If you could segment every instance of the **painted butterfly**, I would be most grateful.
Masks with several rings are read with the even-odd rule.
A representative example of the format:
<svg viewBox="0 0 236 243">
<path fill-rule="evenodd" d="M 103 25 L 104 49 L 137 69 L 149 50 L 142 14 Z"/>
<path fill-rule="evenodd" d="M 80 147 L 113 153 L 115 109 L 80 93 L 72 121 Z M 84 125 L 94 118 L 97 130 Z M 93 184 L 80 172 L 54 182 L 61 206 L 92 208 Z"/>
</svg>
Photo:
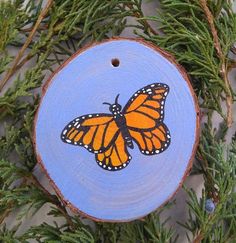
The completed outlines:
<svg viewBox="0 0 236 243">
<path fill-rule="evenodd" d="M 113 114 L 108 114 L 104 113 L 84 115 L 76 118 L 69 123 L 63 130 L 61 134 L 61 138 L 63 142 L 84 147 L 90 152 L 95 154 L 95 158 L 99 166 L 106 170 L 115 171 L 125 168 L 129 164 L 131 157 L 128 151 L 127 147 L 134 149 L 133 141 L 137 144 L 140 151 L 146 155 L 152 155 L 160 153 L 167 149 L 170 143 L 170 133 L 167 127 L 163 122 L 164 116 L 164 106 L 166 97 L 169 91 L 169 87 L 165 84 L 159 83 L 153 83 L 137 91 L 130 99 L 123 109 L 121 105 L 118 102 L 118 94 L 113 105 L 106 102 L 102 103 L 109 105 L 109 111 Z"/>
</svg>

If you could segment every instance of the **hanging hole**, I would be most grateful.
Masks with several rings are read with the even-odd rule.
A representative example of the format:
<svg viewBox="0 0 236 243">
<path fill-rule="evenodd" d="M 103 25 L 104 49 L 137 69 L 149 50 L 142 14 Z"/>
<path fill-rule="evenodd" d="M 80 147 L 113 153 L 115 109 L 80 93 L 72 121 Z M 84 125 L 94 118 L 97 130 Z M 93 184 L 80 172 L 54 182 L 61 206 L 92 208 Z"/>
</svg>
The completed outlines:
<svg viewBox="0 0 236 243">
<path fill-rule="evenodd" d="M 121 64 L 120 63 L 119 59 L 115 58 L 111 60 L 111 63 L 113 67 L 117 67 Z"/>
</svg>

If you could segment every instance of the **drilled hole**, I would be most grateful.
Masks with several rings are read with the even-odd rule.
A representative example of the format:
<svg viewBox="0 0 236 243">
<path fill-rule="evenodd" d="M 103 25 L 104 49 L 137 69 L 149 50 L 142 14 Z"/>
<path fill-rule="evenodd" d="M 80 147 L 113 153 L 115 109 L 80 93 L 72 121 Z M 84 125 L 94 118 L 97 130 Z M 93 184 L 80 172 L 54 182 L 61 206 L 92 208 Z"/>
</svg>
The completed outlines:
<svg viewBox="0 0 236 243">
<path fill-rule="evenodd" d="M 119 59 L 115 58 L 111 60 L 111 63 L 113 67 L 117 67 L 121 64 L 120 63 Z"/>
</svg>

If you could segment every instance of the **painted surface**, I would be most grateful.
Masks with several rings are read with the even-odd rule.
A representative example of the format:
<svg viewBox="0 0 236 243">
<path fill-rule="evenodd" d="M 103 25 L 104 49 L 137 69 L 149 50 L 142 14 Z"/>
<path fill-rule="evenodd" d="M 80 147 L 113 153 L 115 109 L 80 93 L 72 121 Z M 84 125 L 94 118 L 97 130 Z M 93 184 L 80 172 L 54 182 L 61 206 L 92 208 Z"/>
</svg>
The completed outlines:
<svg viewBox="0 0 236 243">
<path fill-rule="evenodd" d="M 154 210 L 168 199 L 177 188 L 187 168 L 195 142 L 196 116 L 194 101 L 187 84 L 175 66 L 151 48 L 131 40 L 116 40 L 95 46 L 83 52 L 71 61 L 53 77 L 52 81 L 42 101 L 39 111 L 36 126 L 36 148 L 50 177 L 60 190 L 65 199 L 71 202 L 76 208 L 93 217 L 105 220 L 129 220 L 141 217 Z M 100 168 L 94 161 L 94 155 L 81 147 L 68 145 L 62 142 L 60 138 L 61 132 L 67 123 L 80 115 L 92 113 L 107 113 L 109 108 L 101 103 L 105 102 L 113 102 L 116 95 L 120 94 L 119 103 L 124 105 L 137 90 L 152 83 L 163 83 L 168 85 L 170 89 L 165 105 L 165 123 L 171 132 L 171 143 L 166 151 L 156 156 L 148 156 L 141 154 L 136 144 L 132 152 L 132 161 L 127 168 L 114 173 Z M 115 58 L 121 61 L 119 67 L 112 66 L 111 60 Z"/>
</svg>

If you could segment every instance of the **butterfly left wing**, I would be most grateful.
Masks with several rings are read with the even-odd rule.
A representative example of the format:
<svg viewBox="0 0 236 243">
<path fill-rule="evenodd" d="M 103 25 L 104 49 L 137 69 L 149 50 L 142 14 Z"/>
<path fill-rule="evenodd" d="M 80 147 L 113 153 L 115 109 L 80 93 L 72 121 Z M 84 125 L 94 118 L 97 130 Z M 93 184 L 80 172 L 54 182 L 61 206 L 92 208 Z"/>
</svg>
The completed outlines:
<svg viewBox="0 0 236 243">
<path fill-rule="evenodd" d="M 90 152 L 94 153 L 98 153 L 106 151 L 111 145 L 114 141 L 118 135 L 119 129 L 116 124 L 112 115 L 108 114 L 104 114 L 100 113 L 101 114 L 91 114 L 78 117 L 70 122 L 63 130 L 61 134 L 61 138 L 63 142 L 68 143 L 74 145 L 82 146 Z"/>
<path fill-rule="evenodd" d="M 120 170 L 126 167 L 129 163 L 131 159 L 131 158 L 130 154 L 129 154 L 122 135 L 121 132 L 119 132 L 117 137 L 112 145 L 107 150 L 102 153 L 99 153 L 94 156 L 96 156 L 96 160 L 99 166 L 106 170 L 115 171 Z"/>
</svg>

